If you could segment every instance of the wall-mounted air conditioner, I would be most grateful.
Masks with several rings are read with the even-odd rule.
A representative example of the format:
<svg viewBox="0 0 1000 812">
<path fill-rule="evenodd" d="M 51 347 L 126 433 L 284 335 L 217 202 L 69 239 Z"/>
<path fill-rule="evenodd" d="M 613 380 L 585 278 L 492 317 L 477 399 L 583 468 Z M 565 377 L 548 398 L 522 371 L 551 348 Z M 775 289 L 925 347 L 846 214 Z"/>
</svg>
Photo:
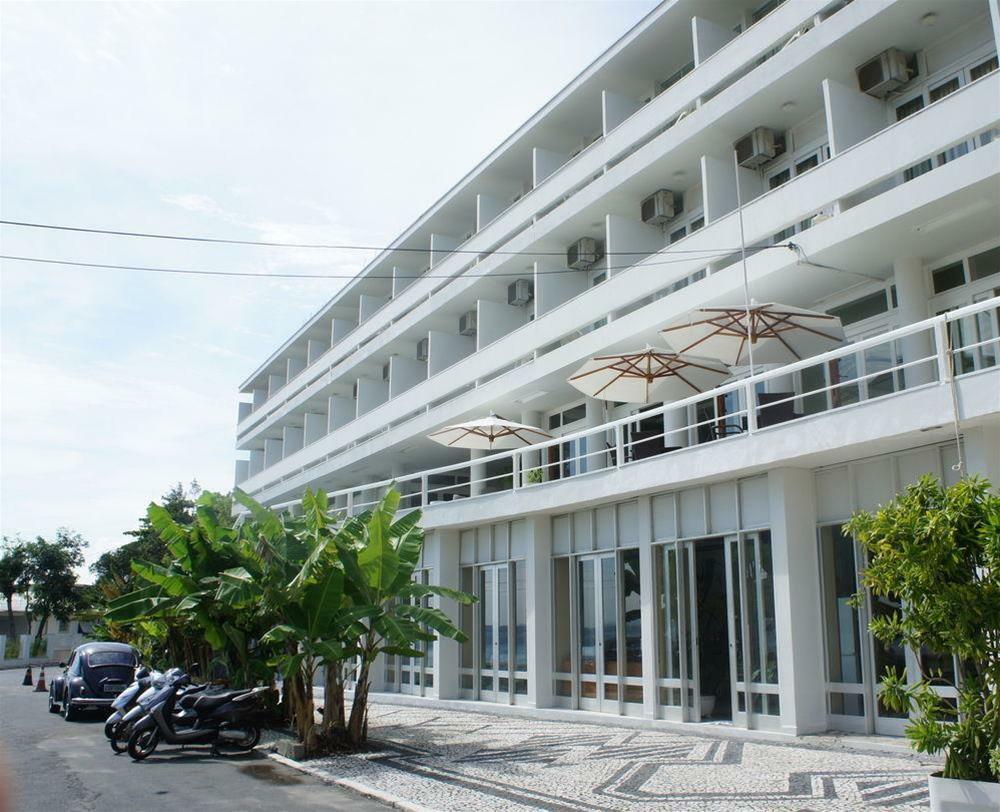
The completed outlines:
<svg viewBox="0 0 1000 812">
<path fill-rule="evenodd" d="M 658 226 L 663 225 L 676 217 L 682 210 L 682 197 L 666 189 L 660 189 L 642 201 L 641 206 L 641 218 L 645 223 Z"/>
<path fill-rule="evenodd" d="M 855 69 L 860 90 L 876 98 L 884 99 L 889 93 L 907 83 L 911 77 L 908 65 L 908 58 L 906 54 L 897 48 L 889 48 Z"/>
<path fill-rule="evenodd" d="M 785 148 L 784 138 L 771 129 L 764 127 L 758 127 L 736 142 L 734 147 L 739 165 L 748 168 L 757 168 L 768 162 L 784 152 Z"/>
<path fill-rule="evenodd" d="M 477 313 L 474 309 L 462 315 L 459 320 L 459 333 L 464 336 L 475 336 L 477 332 Z"/>
<path fill-rule="evenodd" d="M 603 243 L 593 238 L 585 237 L 578 240 L 567 248 L 567 267 L 578 270 L 586 270 L 603 257 Z"/>
<path fill-rule="evenodd" d="M 508 285 L 507 296 L 508 305 L 521 307 L 526 305 L 533 299 L 533 284 L 531 279 L 519 279 Z"/>
<path fill-rule="evenodd" d="M 428 358 L 429 346 L 429 338 L 424 338 L 417 341 L 416 352 L 417 360 L 426 362 Z"/>
</svg>

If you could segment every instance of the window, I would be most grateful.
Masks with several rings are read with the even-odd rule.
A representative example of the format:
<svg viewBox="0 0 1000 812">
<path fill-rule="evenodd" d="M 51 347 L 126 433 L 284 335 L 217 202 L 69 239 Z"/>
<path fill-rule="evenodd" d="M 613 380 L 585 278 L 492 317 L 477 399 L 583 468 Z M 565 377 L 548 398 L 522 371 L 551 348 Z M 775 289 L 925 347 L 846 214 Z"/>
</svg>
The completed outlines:
<svg viewBox="0 0 1000 812">
<path fill-rule="evenodd" d="M 135 657 L 131 652 L 121 651 L 96 651 L 88 654 L 88 663 L 91 667 L 108 665 L 133 666 L 135 663 Z"/>
<path fill-rule="evenodd" d="M 774 189 L 788 182 L 791 178 L 791 168 L 787 168 L 768 178 L 769 189 Z"/>
<path fill-rule="evenodd" d="M 985 278 L 993 274 L 1000 273 L 1000 246 L 968 258 L 970 281 L 977 281 Z"/>
<path fill-rule="evenodd" d="M 886 294 L 884 290 L 864 296 L 842 305 L 828 309 L 827 313 L 841 319 L 842 324 L 846 326 L 888 311 L 889 307 L 886 300 Z"/>
<path fill-rule="evenodd" d="M 997 55 L 995 55 L 970 69 L 970 81 L 975 81 L 992 72 L 997 70 L 999 65 Z"/>
<path fill-rule="evenodd" d="M 820 159 L 818 154 L 814 154 L 795 164 L 795 171 L 796 177 L 813 168 L 819 165 Z"/>
<path fill-rule="evenodd" d="M 956 76 L 948 80 L 933 87 L 929 91 L 929 98 L 932 103 L 944 98 L 959 89 L 960 85 L 959 77 Z"/>
<path fill-rule="evenodd" d="M 937 294 L 960 286 L 965 284 L 965 277 L 963 263 L 960 261 L 944 267 L 932 272 L 932 278 L 934 293 Z"/>
<path fill-rule="evenodd" d="M 924 99 L 922 95 L 914 98 L 900 105 L 896 109 L 896 120 L 900 121 L 924 108 Z"/>
</svg>

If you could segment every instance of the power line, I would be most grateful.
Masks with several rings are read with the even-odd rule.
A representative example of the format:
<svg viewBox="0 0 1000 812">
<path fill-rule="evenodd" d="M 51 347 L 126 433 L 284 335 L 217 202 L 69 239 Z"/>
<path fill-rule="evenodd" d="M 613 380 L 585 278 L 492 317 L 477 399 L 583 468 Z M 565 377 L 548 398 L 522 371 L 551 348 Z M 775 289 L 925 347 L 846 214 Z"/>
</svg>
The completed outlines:
<svg viewBox="0 0 1000 812">
<path fill-rule="evenodd" d="M 10 255 L 0 255 L 0 260 L 7 260 L 40 264 L 154 273 L 230 277 L 291 278 L 318 279 L 393 279 L 393 275 L 383 275 L 333 274 L 232 271 L 112 264 Z M 410 278 L 415 280 L 424 278 L 445 279 L 476 278 L 524 277 L 525 271 L 517 272 L 442 275 L 422 274 Z M 690 261 L 694 259 L 709 262 L 715 259 L 731 256 L 733 251 L 706 256 L 643 263 L 641 267 L 670 265 Z M 540 275 L 571 273 L 581 273 L 577 270 L 565 268 L 536 271 Z M 593 269 L 604 271 L 625 270 L 637 266 L 631 265 L 601 267 Z M 746 250 L 764 250 L 790 247 L 782 244 Z"/>
<path fill-rule="evenodd" d="M 382 246 L 347 244 L 299 243 L 245 240 L 198 236 L 142 232 L 91 228 L 0 219 L 0 224 L 19 227 L 124 237 L 221 244 L 266 247 L 274 247 L 306 249 L 354 250 L 427 253 L 430 249 L 425 247 Z M 478 255 L 515 255 L 564 256 L 566 252 L 552 251 L 536 251 L 526 250 L 520 251 L 484 250 L 455 248 L 443 251 L 443 253 L 464 253 Z M 672 253 L 700 254 L 720 249 L 676 249 Z M 609 254 L 622 256 L 646 254 L 645 251 L 616 251 Z M 723 249 L 733 253 L 737 248 Z"/>
</svg>

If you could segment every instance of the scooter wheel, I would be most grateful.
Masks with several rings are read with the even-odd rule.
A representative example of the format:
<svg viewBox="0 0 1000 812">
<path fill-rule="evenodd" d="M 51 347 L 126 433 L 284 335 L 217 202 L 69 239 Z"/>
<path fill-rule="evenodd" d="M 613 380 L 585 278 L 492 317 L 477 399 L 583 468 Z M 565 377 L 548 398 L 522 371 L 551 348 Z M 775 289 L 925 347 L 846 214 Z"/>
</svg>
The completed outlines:
<svg viewBox="0 0 1000 812">
<path fill-rule="evenodd" d="M 104 734 L 108 739 L 113 741 L 116 735 L 116 730 L 118 723 L 121 720 L 114 718 L 109 718 L 106 722 L 104 728 Z"/>
<path fill-rule="evenodd" d="M 159 741 L 159 734 L 157 730 L 153 729 L 146 729 L 135 732 L 131 735 L 128 741 L 127 750 L 132 759 L 136 761 L 141 761 L 153 753 L 157 746 Z"/>
<path fill-rule="evenodd" d="M 114 734 L 109 737 L 110 747 L 116 754 L 120 754 L 126 752 L 128 744 L 128 730 L 119 723 L 115 727 Z"/>
<path fill-rule="evenodd" d="M 259 743 L 261 735 L 261 731 L 259 727 L 255 726 L 249 726 L 245 728 L 240 728 L 244 733 L 243 737 L 239 739 L 229 739 L 225 740 L 224 745 L 221 741 L 217 744 L 222 744 L 225 748 L 240 751 L 248 751 L 253 749 Z"/>
</svg>

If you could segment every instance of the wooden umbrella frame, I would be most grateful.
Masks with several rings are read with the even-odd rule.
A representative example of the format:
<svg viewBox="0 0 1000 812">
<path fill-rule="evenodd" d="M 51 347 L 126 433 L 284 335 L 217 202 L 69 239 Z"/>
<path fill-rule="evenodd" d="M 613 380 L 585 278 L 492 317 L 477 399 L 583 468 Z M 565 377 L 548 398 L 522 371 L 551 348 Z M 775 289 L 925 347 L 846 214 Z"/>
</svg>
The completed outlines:
<svg viewBox="0 0 1000 812">
<path fill-rule="evenodd" d="M 803 359 L 785 339 L 782 334 L 798 330 L 810 333 L 835 343 L 841 341 L 839 337 L 798 322 L 794 319 L 810 319 L 820 321 L 835 321 L 835 316 L 819 313 L 807 313 L 768 309 L 772 305 L 758 305 L 748 310 L 744 308 L 699 308 L 700 312 L 717 314 L 702 319 L 661 329 L 661 334 L 698 325 L 712 325 L 715 329 L 679 351 L 679 353 L 688 352 L 714 336 L 728 336 L 741 339 L 736 356 L 737 360 L 743 355 L 748 337 L 751 344 L 756 344 L 759 339 L 777 339 L 796 360 Z M 745 324 L 748 311 L 750 315 L 749 325 Z"/>
<path fill-rule="evenodd" d="M 490 417 L 499 420 L 503 420 L 511 425 L 492 427 L 475 426 L 471 424 L 465 425 L 459 424 L 448 426 L 426 435 L 430 438 L 450 432 L 457 431 L 462 432 L 453 440 L 444 444 L 448 447 L 452 447 L 469 436 L 481 437 L 489 443 L 491 449 L 496 440 L 511 436 L 515 437 L 527 446 L 553 438 L 550 434 L 536 428 L 506 420 L 500 416 L 491 413 Z M 539 439 L 531 440 L 522 434 L 531 432 L 539 435 Z M 497 431 L 492 430 L 497 427 Z"/>
<path fill-rule="evenodd" d="M 604 365 L 573 375 L 568 379 L 570 383 L 595 374 L 611 370 L 617 373 L 613 378 L 593 393 L 591 397 L 598 397 L 608 388 L 623 378 L 640 379 L 644 380 L 646 385 L 646 402 L 649 398 L 649 388 L 654 381 L 672 376 L 677 378 L 691 388 L 693 393 L 703 392 L 680 371 L 689 367 L 716 373 L 721 372 L 717 367 L 702 363 L 689 357 L 682 357 L 680 353 L 665 352 L 653 349 L 640 352 L 594 357 L 593 361 L 608 361 Z"/>
</svg>

